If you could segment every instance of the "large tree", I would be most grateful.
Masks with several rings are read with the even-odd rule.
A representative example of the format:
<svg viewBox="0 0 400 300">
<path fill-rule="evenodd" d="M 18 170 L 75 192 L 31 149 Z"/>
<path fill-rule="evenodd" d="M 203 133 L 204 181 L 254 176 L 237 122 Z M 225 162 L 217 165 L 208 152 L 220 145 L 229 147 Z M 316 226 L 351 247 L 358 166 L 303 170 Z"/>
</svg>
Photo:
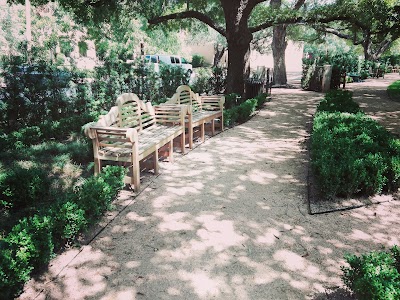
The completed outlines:
<svg viewBox="0 0 400 300">
<path fill-rule="evenodd" d="M 182 25 L 189 19 L 197 19 L 214 29 L 226 38 L 228 47 L 228 68 L 227 89 L 228 93 L 234 92 L 242 94 L 244 89 L 244 78 L 250 51 L 250 44 L 254 33 L 275 25 L 314 22 L 324 23 L 335 20 L 347 20 L 352 13 L 342 4 L 345 0 L 338 0 L 338 4 L 331 4 L 320 6 L 315 1 L 308 6 L 308 10 L 298 10 L 288 7 L 282 9 L 271 7 L 265 10 L 265 18 L 258 23 L 250 24 L 249 20 L 256 7 L 270 3 L 270 1 L 264 0 L 170 0 L 141 1 L 135 0 L 81 0 L 77 1 L 59 0 L 60 4 L 75 13 L 79 19 L 93 25 L 100 22 L 105 22 L 122 14 L 134 17 L 139 13 L 146 16 L 151 24 L 167 23 L 178 19 Z M 49 0 L 32 0 L 33 4 L 46 2 Z M 23 0 L 8 0 L 12 2 L 20 2 Z"/>
<path fill-rule="evenodd" d="M 355 2 L 347 0 L 347 5 L 354 13 L 348 19 L 340 21 L 336 21 L 318 25 L 314 28 L 320 31 L 333 34 L 339 37 L 350 41 L 355 45 L 361 45 L 363 49 L 365 59 L 374 61 L 378 59 L 385 51 L 389 49 L 393 42 L 400 38 L 400 2 L 389 0 L 362 0 Z"/>
</svg>

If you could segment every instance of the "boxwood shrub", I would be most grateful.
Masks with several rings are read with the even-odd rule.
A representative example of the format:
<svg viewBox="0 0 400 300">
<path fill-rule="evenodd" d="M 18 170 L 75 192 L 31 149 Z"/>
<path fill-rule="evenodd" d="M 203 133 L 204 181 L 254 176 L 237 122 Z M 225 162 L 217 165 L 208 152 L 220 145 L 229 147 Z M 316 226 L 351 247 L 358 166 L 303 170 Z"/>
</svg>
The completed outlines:
<svg viewBox="0 0 400 300">
<path fill-rule="evenodd" d="M 107 166 L 100 175 L 91 177 L 64 200 L 60 199 L 48 208 L 34 215 L 23 218 L 0 240 L 0 299 L 11 299 L 19 293 L 23 285 L 30 277 L 33 272 L 37 272 L 45 267 L 54 254 L 54 250 L 58 250 L 62 245 L 75 239 L 88 223 L 96 221 L 110 206 L 113 199 L 124 185 L 123 180 L 125 169 L 117 166 Z"/>
<path fill-rule="evenodd" d="M 387 191 L 395 190 L 399 187 L 400 169 L 400 142 L 384 128 L 375 121 L 360 112 L 356 113 L 340 112 L 348 110 L 354 112 L 359 110 L 346 93 L 335 93 L 328 96 L 321 102 L 314 120 L 311 142 L 311 165 L 321 193 L 328 199 L 334 196 L 349 196 L 357 194 L 370 195 Z M 338 104 L 342 95 L 345 105 Z"/>
<path fill-rule="evenodd" d="M 374 251 L 360 256 L 352 255 L 348 255 L 345 257 L 349 266 L 347 267 L 342 266 L 341 268 L 343 272 L 342 279 L 345 284 L 356 296 L 360 300 L 393 300 L 400 299 L 400 251 L 399 247 L 395 246 L 388 251 Z"/>
</svg>

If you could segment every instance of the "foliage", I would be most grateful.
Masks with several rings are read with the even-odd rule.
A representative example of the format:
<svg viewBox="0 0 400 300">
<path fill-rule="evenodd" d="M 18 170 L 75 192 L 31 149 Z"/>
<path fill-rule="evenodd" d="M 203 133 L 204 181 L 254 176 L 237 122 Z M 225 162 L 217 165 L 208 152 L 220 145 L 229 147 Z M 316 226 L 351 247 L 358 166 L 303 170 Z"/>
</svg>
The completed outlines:
<svg viewBox="0 0 400 300">
<path fill-rule="evenodd" d="M 346 112 L 339 112 L 335 110 L 346 111 L 346 106 L 331 104 L 339 100 L 325 101 L 320 106 L 314 120 L 311 147 L 312 166 L 322 194 L 329 198 L 336 196 L 347 196 L 359 193 L 369 195 L 397 189 L 399 185 L 399 174 L 400 143 L 387 131 L 375 121 L 360 112 L 354 114 Z M 342 92 L 327 95 L 331 100 L 336 98 L 331 96 L 341 97 Z M 350 111 L 357 112 L 357 105 L 347 105 Z M 325 108 L 333 112 L 321 111 Z"/>
<path fill-rule="evenodd" d="M 304 49 L 306 56 L 303 60 L 302 89 L 309 90 L 320 91 L 321 87 L 320 78 L 322 78 L 322 66 L 327 65 L 332 65 L 331 89 L 335 89 L 339 87 L 342 74 L 346 72 L 351 72 L 358 73 L 360 70 L 360 63 L 357 52 L 355 47 L 350 47 L 339 42 L 332 38 L 329 45 L 318 46 L 318 45 L 307 44 Z"/>
<path fill-rule="evenodd" d="M 350 267 L 341 267 L 343 272 L 342 279 L 346 286 L 351 289 L 360 300 L 377 300 L 386 299 L 391 300 L 399 299 L 400 295 L 400 263 L 399 249 L 396 245 L 388 251 L 374 251 L 360 256 L 352 255 L 348 255 L 345 257 Z"/>
<path fill-rule="evenodd" d="M 232 126 L 236 123 L 242 123 L 248 120 L 253 114 L 258 106 L 258 104 L 262 102 L 262 100 L 253 99 L 249 99 L 239 105 L 231 107 L 230 109 L 225 109 L 224 112 L 224 124 L 227 126 Z"/>
<path fill-rule="evenodd" d="M 188 73 L 187 73 L 185 69 L 179 67 L 162 64 L 160 67 L 161 89 L 161 94 L 159 95 L 159 99 L 170 97 L 174 94 L 177 87 L 181 85 L 188 85 L 190 77 Z"/>
<path fill-rule="evenodd" d="M 196 54 L 195 53 L 192 57 L 192 65 L 194 68 L 203 67 L 204 67 L 205 61 L 205 60 L 204 56 Z"/>
<path fill-rule="evenodd" d="M 23 210 L 28 208 L 34 203 L 42 203 L 47 201 L 51 180 L 45 170 L 37 167 L 25 168 L 16 163 L 13 168 L 3 174 L 2 175 L 0 181 L 0 198 L 2 203 L 7 207 L 15 211 Z"/>
<path fill-rule="evenodd" d="M 345 90 L 331 90 L 326 93 L 324 99 L 318 104 L 317 111 L 322 112 L 320 111 L 331 112 L 341 112 L 356 113 L 360 112 L 359 106 L 352 98 L 352 92 Z"/>
<path fill-rule="evenodd" d="M 212 75 L 209 81 L 210 83 L 210 90 L 211 94 L 219 94 L 224 93 L 226 88 L 227 70 L 223 68 L 219 67 L 213 67 L 212 70 Z"/>
<path fill-rule="evenodd" d="M 2 292 L 2 297 L 11 298 L 19 293 L 23 284 L 29 279 L 31 273 L 38 270 L 46 265 L 53 255 L 54 245 L 61 246 L 66 242 L 71 241 L 85 228 L 88 223 L 96 221 L 106 209 L 110 207 L 111 202 L 122 187 L 125 171 L 122 167 L 107 166 L 99 176 L 93 176 L 88 179 L 64 202 L 58 202 L 47 209 L 43 209 L 41 213 L 21 219 L 0 242 L 0 288 Z"/>
<path fill-rule="evenodd" d="M 209 68 L 197 68 L 195 72 L 196 74 L 194 82 L 190 84 L 191 89 L 196 92 L 200 94 L 204 94 L 208 93 L 211 89 L 210 87 L 211 69 Z"/>
<path fill-rule="evenodd" d="M 390 98 L 395 101 L 400 101 L 400 80 L 399 80 L 390 84 L 387 89 L 387 92 Z"/>
</svg>

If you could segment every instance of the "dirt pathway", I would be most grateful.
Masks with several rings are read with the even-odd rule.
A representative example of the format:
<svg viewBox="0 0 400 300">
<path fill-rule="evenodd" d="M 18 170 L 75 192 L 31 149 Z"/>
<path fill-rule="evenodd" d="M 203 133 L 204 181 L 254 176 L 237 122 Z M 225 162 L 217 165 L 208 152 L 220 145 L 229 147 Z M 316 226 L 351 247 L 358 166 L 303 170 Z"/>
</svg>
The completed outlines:
<svg viewBox="0 0 400 300">
<path fill-rule="evenodd" d="M 21 299 L 163 299 L 340 299 L 340 290 L 329 296 L 326 291 L 342 285 L 340 278 L 345 253 L 361 253 L 400 243 L 400 202 L 394 201 L 349 211 L 318 215 L 308 215 L 307 204 L 307 175 L 308 161 L 305 140 L 316 105 L 322 96 L 317 93 L 283 89 L 273 91 L 273 100 L 250 121 L 213 137 L 186 155 L 177 159 L 174 164 L 162 163 L 162 173 L 133 202 L 128 192 L 119 204 L 128 204 L 127 208 L 110 223 L 90 244 L 78 250 L 71 250 L 56 258 L 45 275 L 29 283 Z M 393 108 L 376 106 L 383 118 L 388 114 L 399 114 L 400 108 L 396 103 Z M 358 89 L 356 99 L 369 108 L 370 102 L 362 102 L 368 90 Z M 364 86 L 373 94 L 375 80 Z"/>
</svg>

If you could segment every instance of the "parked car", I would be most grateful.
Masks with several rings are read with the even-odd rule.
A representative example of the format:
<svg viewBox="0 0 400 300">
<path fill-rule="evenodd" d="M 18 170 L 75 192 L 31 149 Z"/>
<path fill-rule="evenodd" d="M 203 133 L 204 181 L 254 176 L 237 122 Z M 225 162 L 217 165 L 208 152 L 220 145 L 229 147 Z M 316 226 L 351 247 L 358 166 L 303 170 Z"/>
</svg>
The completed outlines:
<svg viewBox="0 0 400 300">
<path fill-rule="evenodd" d="M 154 70 L 159 73 L 159 64 L 162 63 L 174 66 L 178 66 L 186 70 L 190 74 L 192 74 L 193 70 L 193 68 L 191 64 L 184 58 L 180 56 L 174 55 L 159 54 L 156 54 L 152 55 L 146 55 L 145 58 L 146 62 L 151 63 L 154 65 Z"/>
</svg>

